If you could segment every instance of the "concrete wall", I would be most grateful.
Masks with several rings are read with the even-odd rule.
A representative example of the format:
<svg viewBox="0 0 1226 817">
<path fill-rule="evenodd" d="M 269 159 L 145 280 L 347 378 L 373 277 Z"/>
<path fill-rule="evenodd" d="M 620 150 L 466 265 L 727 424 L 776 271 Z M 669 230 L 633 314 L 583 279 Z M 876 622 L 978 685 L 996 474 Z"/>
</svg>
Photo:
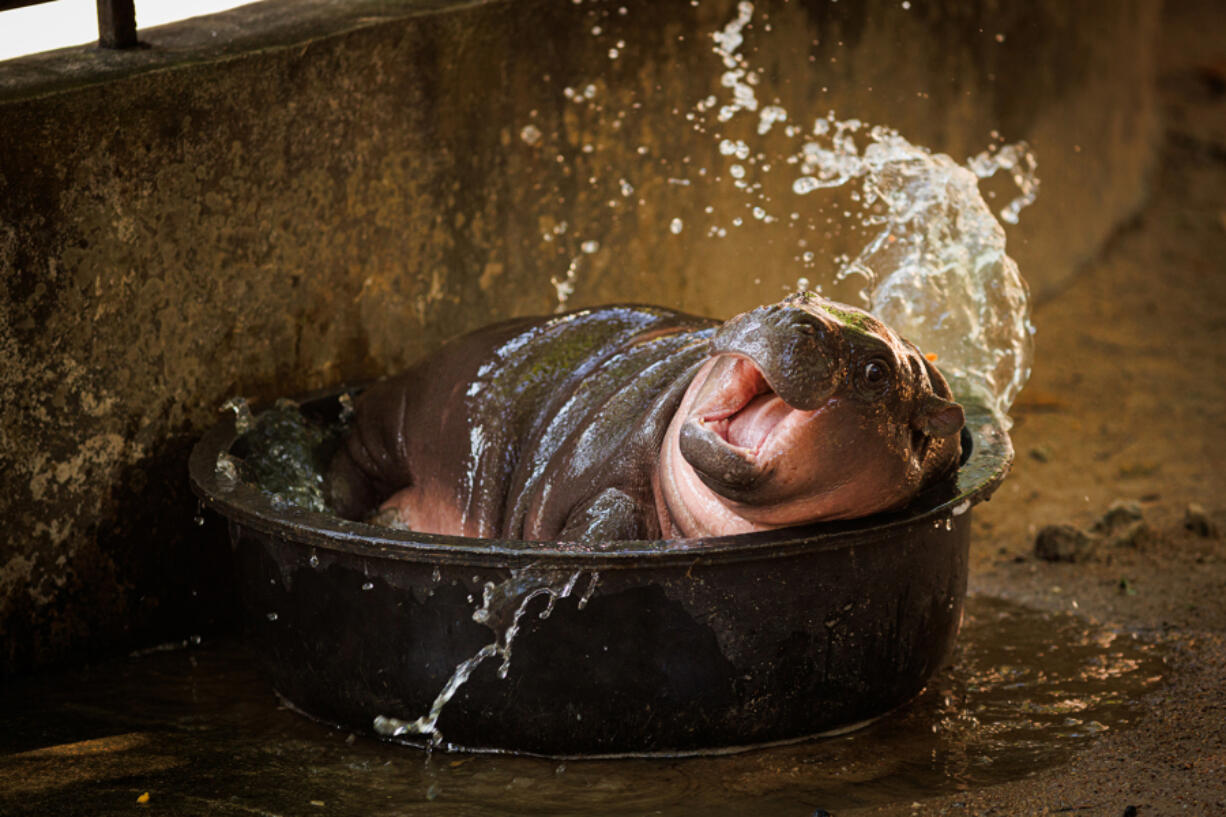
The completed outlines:
<svg viewBox="0 0 1226 817">
<path fill-rule="evenodd" d="M 453 334 L 497 318 L 554 309 L 554 285 L 575 262 L 573 306 L 616 300 L 652 301 L 720 315 L 775 298 L 801 274 L 820 281 L 828 267 L 804 267 L 795 230 L 753 221 L 717 147 L 720 136 L 753 135 L 753 122 L 686 119 L 708 94 L 727 99 L 710 35 L 736 16 L 733 2 L 523 0 L 482 3 L 275 0 L 210 18 L 141 33 L 150 48 L 120 54 L 81 48 L 0 65 L 0 676 L 226 626 L 232 606 L 223 524 L 198 525 L 185 474 L 186 451 L 231 394 L 267 399 L 393 371 Z M 1058 0 L 1022 3 L 870 2 L 759 2 L 742 51 L 761 72 L 758 99 L 780 101 L 807 126 L 828 110 L 897 128 L 913 141 L 964 159 L 1000 136 L 1031 141 L 1039 157 L 1043 192 L 1010 235 L 1010 248 L 1038 294 L 1053 292 L 1141 201 L 1155 130 L 1151 64 L 1159 10 L 1151 1 L 1074 6 Z M 840 247 L 822 213 L 805 211 L 807 247 L 822 261 Z M 782 213 L 807 205 L 786 199 L 791 176 L 773 172 L 766 183 Z"/>
</svg>

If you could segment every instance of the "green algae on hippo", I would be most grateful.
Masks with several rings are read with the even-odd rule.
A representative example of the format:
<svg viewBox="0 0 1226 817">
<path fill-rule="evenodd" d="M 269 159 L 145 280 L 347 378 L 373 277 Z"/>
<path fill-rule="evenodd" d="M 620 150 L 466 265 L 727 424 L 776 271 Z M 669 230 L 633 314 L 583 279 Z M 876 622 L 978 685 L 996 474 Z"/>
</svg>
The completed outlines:
<svg viewBox="0 0 1226 817">
<path fill-rule="evenodd" d="M 523 540 L 588 542 L 721 536 L 826 520 L 854 518 L 903 507 L 921 490 L 950 473 L 958 463 L 963 413 L 942 376 L 916 348 L 867 312 L 803 292 L 721 322 L 651 306 L 619 305 L 499 323 L 456 339 L 398 376 L 372 386 L 359 397 L 349 434 L 330 464 L 324 491 L 339 515 L 355 519 L 378 517 L 420 532 Z"/>
</svg>

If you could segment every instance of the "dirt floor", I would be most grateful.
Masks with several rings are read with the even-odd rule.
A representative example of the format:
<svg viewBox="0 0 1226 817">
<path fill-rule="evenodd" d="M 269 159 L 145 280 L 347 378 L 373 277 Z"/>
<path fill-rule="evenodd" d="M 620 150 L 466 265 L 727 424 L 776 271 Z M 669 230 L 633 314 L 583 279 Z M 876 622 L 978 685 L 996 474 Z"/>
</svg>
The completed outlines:
<svg viewBox="0 0 1226 817">
<path fill-rule="evenodd" d="M 1170 644 L 1168 683 L 1147 699 L 1148 715 L 1137 728 L 1107 735 L 1064 766 L 1015 783 L 925 802 L 921 808 L 888 807 L 867 814 L 1065 814 L 1135 815 L 1226 814 L 1226 453 L 1226 38 L 1219 12 L 1205 16 L 1168 13 L 1160 90 L 1167 115 L 1165 140 L 1149 203 L 1066 292 L 1035 309 L 1037 357 L 1031 382 L 1015 407 L 1017 459 L 1011 476 L 992 502 L 977 511 L 970 592 L 1003 597 L 1033 607 L 1065 610 Z M 1092 534 L 1095 524 L 1118 501 L 1131 504 L 1113 528 L 1082 539 L 1065 530 L 1059 553 L 1075 561 L 1052 561 L 1036 556 L 1036 540 L 1043 527 L 1062 523 Z"/>
</svg>

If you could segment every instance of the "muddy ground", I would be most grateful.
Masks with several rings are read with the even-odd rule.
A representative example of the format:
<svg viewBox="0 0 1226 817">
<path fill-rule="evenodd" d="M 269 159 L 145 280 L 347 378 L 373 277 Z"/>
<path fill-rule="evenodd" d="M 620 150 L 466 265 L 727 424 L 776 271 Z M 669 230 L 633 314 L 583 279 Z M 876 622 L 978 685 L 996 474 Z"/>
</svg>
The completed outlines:
<svg viewBox="0 0 1226 817">
<path fill-rule="evenodd" d="M 1170 645 L 1168 682 L 1146 699 L 1148 714 L 1136 728 L 1105 736 L 1066 765 L 1030 779 L 923 803 L 923 807 L 897 806 L 864 812 L 874 814 L 1056 814 L 1137 815 L 1226 815 L 1226 469 L 1226 36 L 1219 12 L 1203 16 L 1168 6 L 1160 89 L 1168 122 L 1150 202 L 1066 291 L 1035 308 L 1036 361 L 1031 382 L 1015 406 L 1017 459 L 1012 474 L 992 502 L 976 511 L 970 593 L 1000 596 L 1029 606 L 1069 611 Z M 1036 534 L 1047 525 L 1068 524 L 1088 532 L 1117 500 L 1132 504 L 1143 516 L 1082 544 L 1073 561 L 1049 561 L 1035 555 Z M 1187 526 L 1189 504 L 1202 506 L 1208 518 Z"/>
</svg>

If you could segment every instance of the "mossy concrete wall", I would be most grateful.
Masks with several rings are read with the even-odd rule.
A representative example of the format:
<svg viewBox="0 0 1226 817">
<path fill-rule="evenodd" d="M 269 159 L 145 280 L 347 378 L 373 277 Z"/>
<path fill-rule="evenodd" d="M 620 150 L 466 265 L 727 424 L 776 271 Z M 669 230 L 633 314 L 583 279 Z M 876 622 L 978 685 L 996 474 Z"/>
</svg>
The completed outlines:
<svg viewBox="0 0 1226 817">
<path fill-rule="evenodd" d="M 788 213 L 815 205 L 787 198 L 791 176 L 761 172 L 781 219 L 758 223 L 718 147 L 721 137 L 755 139 L 756 116 L 722 124 L 698 102 L 729 97 L 710 35 L 738 15 L 733 2 L 661 3 L 648 0 L 451 3 L 275 0 L 210 18 L 141 33 L 150 48 L 120 54 L 82 48 L 0 64 L 0 515 L 0 676 L 225 627 L 233 611 L 223 524 L 198 525 L 184 467 L 190 446 L 231 394 L 264 400 L 394 371 L 448 337 L 497 318 L 552 310 L 570 269 L 571 305 L 634 299 L 722 315 L 777 297 L 801 275 L 821 281 L 840 242 L 837 218 L 805 209 L 803 234 L 788 228 Z M 1010 248 L 1038 294 L 1053 292 L 1140 202 L 1154 134 L 1151 62 L 1159 10 L 1145 1 L 1078 6 L 1055 0 L 1021 3 L 871 2 L 758 3 L 741 51 L 759 73 L 758 100 L 780 102 L 805 129 L 828 111 L 896 128 L 913 141 L 963 159 L 1001 137 L 1030 140 L 1039 158 L 1043 192 L 1010 235 Z"/>
</svg>

